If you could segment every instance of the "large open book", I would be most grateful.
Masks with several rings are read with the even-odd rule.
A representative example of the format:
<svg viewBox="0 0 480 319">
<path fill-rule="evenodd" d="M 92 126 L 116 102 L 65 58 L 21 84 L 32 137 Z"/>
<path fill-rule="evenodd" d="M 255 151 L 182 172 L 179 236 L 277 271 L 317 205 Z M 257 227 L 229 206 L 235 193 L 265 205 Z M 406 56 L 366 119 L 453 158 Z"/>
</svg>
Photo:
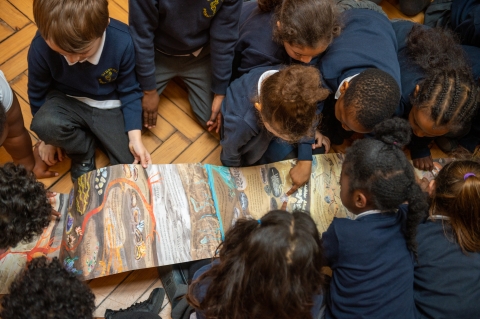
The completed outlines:
<svg viewBox="0 0 480 319">
<path fill-rule="evenodd" d="M 339 183 L 343 154 L 329 154 L 314 156 L 311 178 L 308 184 L 289 197 L 284 194 L 292 187 L 289 172 L 296 162 L 292 160 L 258 166 L 242 168 L 230 168 L 205 164 L 180 164 L 152 165 L 145 169 L 137 165 L 118 165 L 99 169 L 80 177 L 70 193 L 57 195 L 55 209 L 61 213 L 60 220 L 52 222 L 42 235 L 30 243 L 11 248 L 0 255 L 0 294 L 7 294 L 10 283 L 29 260 L 38 256 L 59 257 L 67 268 L 84 280 L 132 270 L 202 259 L 213 257 L 226 231 L 241 217 L 259 218 L 270 210 L 282 207 L 283 202 L 287 201 L 287 211 L 301 210 L 310 212 L 321 234 L 326 230 L 334 217 L 354 218 L 341 204 Z M 445 160 L 437 160 L 437 166 L 441 167 Z"/>
</svg>

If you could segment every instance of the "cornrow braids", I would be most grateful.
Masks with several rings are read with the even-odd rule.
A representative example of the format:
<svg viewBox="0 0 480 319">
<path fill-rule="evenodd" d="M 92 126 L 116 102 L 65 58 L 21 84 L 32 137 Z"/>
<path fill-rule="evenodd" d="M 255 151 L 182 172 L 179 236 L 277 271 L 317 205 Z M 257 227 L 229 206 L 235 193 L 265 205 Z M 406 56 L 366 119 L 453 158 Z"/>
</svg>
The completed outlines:
<svg viewBox="0 0 480 319">
<path fill-rule="evenodd" d="M 479 89 L 473 78 L 471 69 L 465 54 L 454 33 L 448 30 L 439 28 L 426 28 L 419 25 L 414 25 L 407 38 L 407 54 L 411 60 L 425 72 L 425 77 L 419 84 L 420 90 L 412 95 L 411 100 L 412 106 L 430 109 L 430 115 L 436 126 L 447 126 L 452 133 L 456 133 L 471 120 L 478 107 L 478 95 Z"/>
<path fill-rule="evenodd" d="M 413 168 L 401 148 L 409 143 L 411 135 L 411 129 L 409 123 L 403 119 L 393 118 L 376 125 L 374 129 L 375 139 L 363 139 L 357 141 L 347 150 L 344 165 L 345 173 L 350 177 L 350 191 L 357 189 L 365 190 L 370 196 L 373 206 L 380 210 L 397 210 L 400 205 L 405 202 L 409 202 L 409 207 L 404 235 L 406 239 L 408 248 L 416 255 L 417 244 L 415 239 L 417 226 L 428 210 L 428 204 L 425 196 L 416 182 Z"/>
</svg>

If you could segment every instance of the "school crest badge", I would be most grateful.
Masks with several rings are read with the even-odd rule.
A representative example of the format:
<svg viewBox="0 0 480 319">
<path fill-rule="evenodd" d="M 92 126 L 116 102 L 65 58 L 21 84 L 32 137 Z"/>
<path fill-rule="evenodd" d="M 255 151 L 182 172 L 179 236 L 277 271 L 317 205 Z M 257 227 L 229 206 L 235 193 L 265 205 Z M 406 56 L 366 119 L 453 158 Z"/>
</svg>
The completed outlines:
<svg viewBox="0 0 480 319">
<path fill-rule="evenodd" d="M 99 83 L 102 84 L 106 84 L 115 81 L 118 75 L 118 71 L 116 69 L 112 68 L 108 68 L 108 69 L 104 71 L 98 79 Z"/>
</svg>

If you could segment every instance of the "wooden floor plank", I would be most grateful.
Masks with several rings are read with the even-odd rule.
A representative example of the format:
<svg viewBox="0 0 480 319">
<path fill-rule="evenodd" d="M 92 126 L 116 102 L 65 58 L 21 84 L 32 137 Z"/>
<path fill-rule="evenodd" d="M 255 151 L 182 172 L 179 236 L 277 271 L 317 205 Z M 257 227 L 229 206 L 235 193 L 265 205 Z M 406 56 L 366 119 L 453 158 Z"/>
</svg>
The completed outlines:
<svg viewBox="0 0 480 319">
<path fill-rule="evenodd" d="M 4 73 L 8 81 L 10 81 L 27 70 L 28 66 L 27 58 L 29 46 L 20 51 L 14 56 L 8 60 L 4 63 L 0 65 L 0 68 Z"/>
<path fill-rule="evenodd" d="M 158 113 L 166 120 L 177 129 L 186 137 L 191 141 L 195 141 L 198 137 L 204 133 L 204 130 L 201 125 L 190 117 L 173 103 L 162 95 L 160 98 L 161 107 L 159 107 Z"/>
<path fill-rule="evenodd" d="M 8 38 L 0 43 L 0 64 L 2 64 L 22 50 L 28 46 L 29 46 L 35 34 L 37 27 L 32 23 L 31 23 L 25 27 Z"/>
<path fill-rule="evenodd" d="M 124 12 L 128 12 L 128 0 L 113 0 L 114 2 L 124 10 L 126 11 Z"/>
<path fill-rule="evenodd" d="M 152 164 L 166 164 L 170 163 L 175 160 L 176 157 L 181 154 L 186 147 L 190 144 L 190 141 L 184 136 L 180 133 L 176 132 L 159 147 L 152 155 Z"/>
<path fill-rule="evenodd" d="M 14 33 L 14 30 L 7 24 L 3 21 L 0 20 L 0 41 L 2 41 Z"/>
<path fill-rule="evenodd" d="M 20 11 L 26 16 L 33 22 L 34 21 L 33 12 L 33 0 L 10 0 L 8 1 L 12 4 Z"/>
<path fill-rule="evenodd" d="M 193 119 L 197 119 L 191 107 L 188 99 L 187 92 L 182 88 L 174 81 L 170 81 L 166 88 L 164 90 L 162 94 L 164 95 L 171 101 Z"/>
<path fill-rule="evenodd" d="M 109 16 L 122 22 L 126 24 L 128 24 L 128 13 L 120 6 L 115 2 L 113 1 L 109 1 L 108 6 L 109 12 Z"/>
<path fill-rule="evenodd" d="M 126 279 L 133 271 L 128 271 L 130 272 L 126 272 L 109 276 L 99 278 L 91 280 L 88 284 L 94 294 L 96 298 L 95 303 L 98 307 L 115 289 L 118 285 Z M 103 317 L 103 314 L 100 315 Z"/>
<path fill-rule="evenodd" d="M 11 87 L 16 94 L 17 98 L 21 98 L 25 101 L 28 101 L 27 85 L 28 79 L 26 75 L 22 73 L 21 74 L 11 81 L 9 83 Z"/>
<path fill-rule="evenodd" d="M 11 27 L 16 30 L 18 30 L 26 26 L 31 21 L 9 2 L 6 0 L 0 0 L 0 18 Z"/>
<path fill-rule="evenodd" d="M 202 163 L 215 165 L 222 166 L 221 160 L 220 159 L 220 155 L 222 148 L 219 144 L 202 162 Z"/>
<path fill-rule="evenodd" d="M 160 140 L 164 141 L 168 139 L 176 130 L 176 128 L 174 127 L 162 117 L 158 115 L 157 118 L 156 126 L 155 127 L 150 129 L 151 132 L 157 136 Z"/>
<path fill-rule="evenodd" d="M 145 269 L 134 271 L 109 294 L 108 298 L 103 300 L 97 307 L 93 316 L 103 316 L 106 309 L 117 310 L 121 308 L 125 309 L 135 302 L 151 288 L 158 279 L 158 272 L 156 268 L 149 268 Z"/>
<path fill-rule="evenodd" d="M 181 155 L 177 157 L 173 163 L 195 163 L 200 162 L 210 154 L 218 145 L 218 141 L 211 135 L 207 132 L 204 132 L 201 136 L 186 149 Z"/>
<path fill-rule="evenodd" d="M 142 141 L 147 150 L 152 154 L 162 143 L 162 140 L 158 138 L 154 133 L 147 129 L 146 128 L 142 133 Z"/>
</svg>

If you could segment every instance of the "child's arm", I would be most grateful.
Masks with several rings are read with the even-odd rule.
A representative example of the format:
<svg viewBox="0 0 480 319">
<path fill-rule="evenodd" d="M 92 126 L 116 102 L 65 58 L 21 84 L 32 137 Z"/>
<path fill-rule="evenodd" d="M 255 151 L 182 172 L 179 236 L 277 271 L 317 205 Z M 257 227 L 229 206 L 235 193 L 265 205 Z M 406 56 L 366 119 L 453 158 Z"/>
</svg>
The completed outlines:
<svg viewBox="0 0 480 319">
<path fill-rule="evenodd" d="M 335 218 L 327 230 L 327 231 L 322 234 L 322 240 L 324 252 L 325 260 L 327 261 L 327 265 L 331 267 L 335 265 L 338 260 L 339 250 L 339 242 L 337 234 L 336 236 L 335 223 Z"/>
<path fill-rule="evenodd" d="M 220 8 L 213 18 L 210 28 L 210 41 L 212 68 L 212 90 L 215 94 L 212 104 L 212 113 L 210 119 L 207 123 L 209 130 L 215 130 L 218 134 L 221 124 L 221 117 L 220 108 L 227 89 L 232 72 L 232 67 L 235 45 L 239 37 L 238 26 L 243 1 L 231 0 L 224 0 Z"/>
<path fill-rule="evenodd" d="M 410 150 L 413 163 L 414 167 L 421 170 L 432 170 L 434 166 L 429 147 L 427 146 L 432 142 L 432 138 L 423 137 L 419 137 L 412 134 L 412 139 L 408 146 Z"/>
<path fill-rule="evenodd" d="M 134 164 L 140 163 L 145 169 L 151 162 L 151 158 L 150 154 L 143 144 L 141 137 L 141 130 L 132 130 L 128 132 L 129 142 L 129 148 L 135 159 Z"/>
<path fill-rule="evenodd" d="M 8 133 L 3 145 L 12 158 L 15 163 L 23 165 L 26 169 L 33 172 L 37 178 L 47 178 L 55 176 L 58 176 L 58 173 L 48 170 L 48 166 L 42 161 L 40 157 L 35 157 L 32 148 L 32 142 L 29 134 L 24 125 L 23 117 L 19 103 L 15 94 L 12 90 L 13 98 L 13 102 L 7 114 L 7 125 Z"/>
</svg>

